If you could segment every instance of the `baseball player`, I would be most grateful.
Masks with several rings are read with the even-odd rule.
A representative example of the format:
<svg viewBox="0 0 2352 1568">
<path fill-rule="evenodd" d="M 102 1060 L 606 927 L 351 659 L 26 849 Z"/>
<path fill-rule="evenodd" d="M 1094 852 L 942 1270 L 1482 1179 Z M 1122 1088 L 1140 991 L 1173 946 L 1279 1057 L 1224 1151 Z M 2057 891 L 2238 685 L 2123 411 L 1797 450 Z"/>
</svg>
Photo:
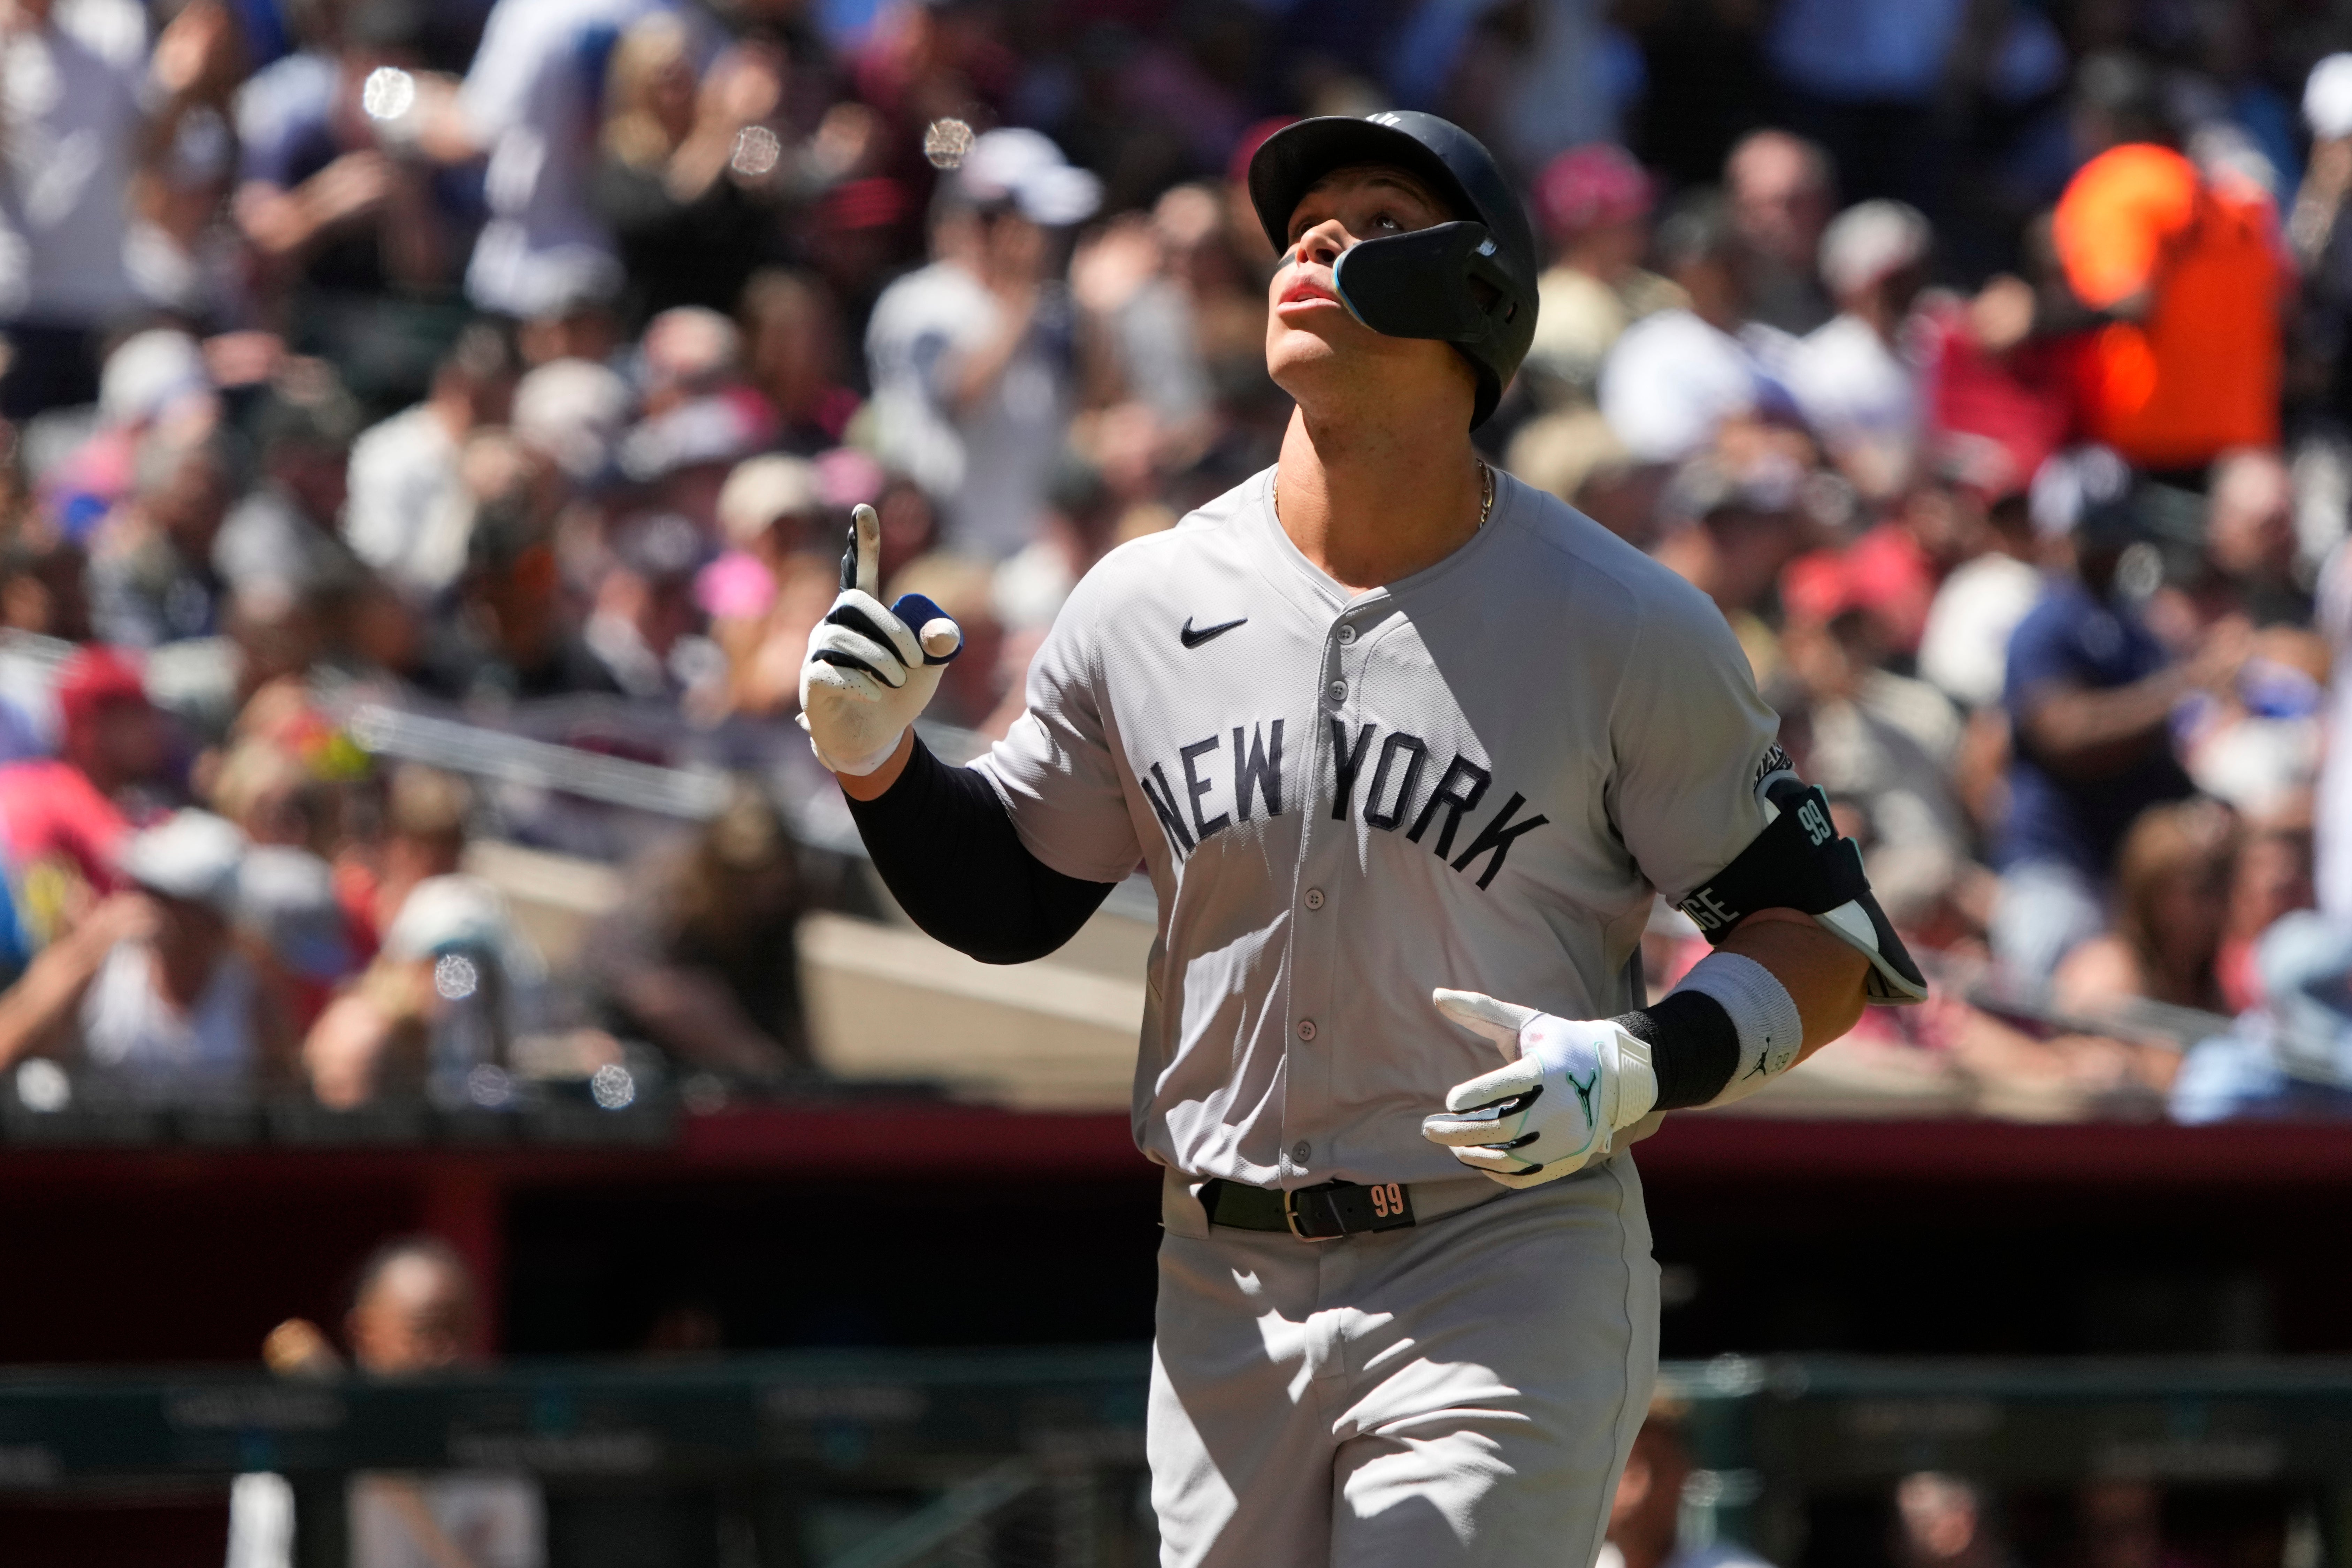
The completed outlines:
<svg viewBox="0 0 2352 1568">
<path fill-rule="evenodd" d="M 1854 1022 L 1865 1002 L 1926 994 L 1822 797 L 1794 777 L 1737 642 L 1703 595 L 1580 514 L 1480 462 L 1470 441 L 1525 354 L 1535 324 L 1537 258 L 1524 213 L 1483 146 L 1444 120 L 1402 112 L 1297 122 L 1255 154 L 1249 191 L 1282 265 L 1271 281 L 1268 369 L 1297 404 L 1277 464 L 1160 533 L 1116 549 L 1079 584 L 1031 668 L 1024 716 L 971 767 L 944 766 L 910 732 L 960 636 L 927 602 L 876 598 L 874 520 L 861 511 L 841 597 L 809 645 L 803 720 L 894 894 L 924 930 L 983 960 L 1018 963 L 1057 948 L 1139 862 L 1160 900 L 1134 1096 L 1136 1139 L 1166 1173 L 1149 1448 L 1167 1565 L 1590 1564 L 1654 1378 L 1658 1297 L 1632 1143 L 1666 1110 L 1751 1094 Z M 1637 947 L 1657 889 L 1682 902 L 1717 945 L 1670 995 L 1645 1006 Z"/>
</svg>

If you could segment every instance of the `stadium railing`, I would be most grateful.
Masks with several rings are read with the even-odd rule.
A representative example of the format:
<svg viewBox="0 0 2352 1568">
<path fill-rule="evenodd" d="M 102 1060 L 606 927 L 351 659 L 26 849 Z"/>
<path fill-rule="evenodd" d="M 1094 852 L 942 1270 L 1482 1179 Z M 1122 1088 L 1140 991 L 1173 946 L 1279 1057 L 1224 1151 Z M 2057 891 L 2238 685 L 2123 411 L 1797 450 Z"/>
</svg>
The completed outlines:
<svg viewBox="0 0 2352 1568">
<path fill-rule="evenodd" d="M 21 1494 L 130 1493 L 142 1485 L 221 1485 L 243 1472 L 282 1473 L 295 1489 L 298 1568 L 341 1568 L 345 1550 L 344 1482 L 352 1472 L 528 1472 L 544 1487 L 551 1527 L 572 1514 L 656 1510 L 675 1529 L 738 1541 L 740 1561 L 829 1568 L 910 1568 L 945 1563 L 1020 1568 L 1120 1568 L 1152 1558 L 1141 1446 L 1149 1352 L 1140 1346 L 1055 1351 L 815 1352 L 668 1363 L 515 1363 L 498 1371 L 399 1380 L 295 1381 L 223 1373 L 16 1372 L 0 1374 L 0 1486 Z M 2338 1561 L 2352 1538 L 2352 1360 L 1993 1362 L 1727 1357 L 1665 1366 L 1661 1386 L 1685 1405 L 1698 1470 L 1683 1492 L 1685 1544 L 1737 1540 L 1783 1563 L 1802 1558 L 1808 1506 L 1826 1496 L 1876 1493 L 1921 1469 L 1960 1474 L 1989 1489 L 2061 1489 L 2095 1479 L 2261 1489 L 2279 1501 L 2311 1561 Z M 570 1530 L 571 1563 L 602 1568 L 592 1531 Z"/>
</svg>

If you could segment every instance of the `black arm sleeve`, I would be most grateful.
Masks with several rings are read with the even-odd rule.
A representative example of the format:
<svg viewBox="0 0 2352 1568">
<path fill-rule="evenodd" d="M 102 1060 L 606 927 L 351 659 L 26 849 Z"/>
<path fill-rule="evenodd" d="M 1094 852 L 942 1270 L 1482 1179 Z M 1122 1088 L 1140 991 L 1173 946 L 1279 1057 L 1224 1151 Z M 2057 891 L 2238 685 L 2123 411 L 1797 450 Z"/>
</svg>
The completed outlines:
<svg viewBox="0 0 2352 1568">
<path fill-rule="evenodd" d="M 903 775 L 876 801 L 849 801 L 852 814 L 881 879 L 916 925 L 932 937 L 986 963 L 1016 963 L 1041 958 L 1060 948 L 1102 904 L 1114 885 L 1070 878 L 1042 863 L 1022 844 L 1002 801 L 985 778 L 970 769 L 947 766 L 917 738 Z"/>
<path fill-rule="evenodd" d="M 1737 1028 L 1720 1003 L 1701 992 L 1675 992 L 1647 1008 L 1621 1016 L 1612 1021 L 1651 1047 L 1653 1069 L 1657 1079 L 1658 1097 L 1654 1109 L 1662 1110 L 1704 1105 L 1722 1093 L 1739 1060 Z"/>
</svg>

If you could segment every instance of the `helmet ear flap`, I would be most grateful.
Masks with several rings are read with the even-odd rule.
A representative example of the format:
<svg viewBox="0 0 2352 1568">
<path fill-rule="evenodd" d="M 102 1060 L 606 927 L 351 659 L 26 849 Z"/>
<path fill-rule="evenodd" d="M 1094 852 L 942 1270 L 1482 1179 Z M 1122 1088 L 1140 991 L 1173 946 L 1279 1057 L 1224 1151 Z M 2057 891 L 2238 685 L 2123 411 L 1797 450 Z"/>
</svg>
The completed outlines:
<svg viewBox="0 0 2352 1568">
<path fill-rule="evenodd" d="M 1388 336 L 1430 339 L 1459 343 L 1476 342 L 1493 329 L 1492 300 L 1503 298 L 1507 280 L 1490 259 L 1495 246 L 1484 225 L 1455 221 L 1380 239 L 1361 241 L 1342 253 L 1335 268 L 1335 283 L 1344 304 L 1368 328 Z"/>
<path fill-rule="evenodd" d="M 1334 282 L 1342 302 L 1363 325 L 1386 336 L 1436 340 L 1453 344 L 1470 364 L 1478 381 L 1473 428 L 1490 416 L 1502 392 L 1501 379 L 1487 359 L 1496 343 L 1520 335 L 1518 353 L 1523 353 L 1528 329 L 1516 325 L 1523 302 L 1501 262 L 1491 232 L 1481 223 L 1459 221 L 1357 244 L 1343 252 L 1334 268 Z"/>
</svg>

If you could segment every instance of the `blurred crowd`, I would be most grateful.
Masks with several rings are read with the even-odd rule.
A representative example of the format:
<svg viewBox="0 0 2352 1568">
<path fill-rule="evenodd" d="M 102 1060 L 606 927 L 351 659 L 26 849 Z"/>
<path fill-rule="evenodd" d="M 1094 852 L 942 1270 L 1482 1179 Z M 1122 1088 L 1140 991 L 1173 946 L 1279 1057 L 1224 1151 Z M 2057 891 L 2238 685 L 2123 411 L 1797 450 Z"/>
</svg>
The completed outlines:
<svg viewBox="0 0 2352 1568">
<path fill-rule="evenodd" d="M 1471 127 L 1512 169 L 1550 249 L 1535 349 L 1480 443 L 1710 594 L 1940 993 L 1928 1008 L 1874 1016 L 1814 1077 L 1870 1103 L 2037 1117 L 2326 1114 L 2352 1102 L 2352 749 L 2331 748 L 2336 663 L 2352 642 L 2352 8 L 2325 0 L 0 0 L 0 1058 L 22 1102 L 296 1092 L 345 1109 L 421 1089 L 451 1107 L 498 1107 L 557 1079 L 624 1104 L 646 1073 L 782 1084 L 814 1071 L 790 936 L 803 912 L 856 891 L 798 841 L 822 786 L 792 725 L 806 631 L 832 599 L 848 508 L 877 507 L 888 593 L 926 593 L 966 628 L 931 717 L 985 738 L 1018 714 L 1025 664 L 1081 574 L 1272 461 L 1289 408 L 1262 365 L 1270 253 L 1240 184 L 1257 143 L 1295 115 L 1425 106 Z M 614 836 L 484 761 L 493 731 L 620 760 L 733 770 L 675 833 Z M 516 846 L 625 862 L 625 895 L 551 956 L 489 874 Z M 355 716 L 388 709 L 469 725 L 433 756 L 385 747 Z M 1696 956 L 1697 933 L 1662 909 L 1649 954 L 1655 986 Z"/>
<path fill-rule="evenodd" d="M 1921 1470 L 1904 1477 L 1885 1495 L 1815 1499 L 1802 1521 L 1805 1559 L 1886 1564 L 1888 1568 L 2021 1568 L 2028 1563 L 2065 1563 L 2085 1568 L 2185 1568 L 2303 1560 L 2316 1553 L 2316 1521 L 2307 1503 L 2277 1488 L 2166 1485 L 2137 1474 L 2117 1473 L 2086 1480 L 2072 1490 L 2023 1489 L 2006 1496 L 1965 1476 Z M 1756 1551 L 1717 1534 L 1717 1511 L 1754 1503 L 1752 1472 L 1702 1468 L 1710 1432 L 1691 1404 L 1663 1394 L 1654 1400 L 1618 1482 L 1596 1568 L 1772 1568 Z"/>
</svg>

